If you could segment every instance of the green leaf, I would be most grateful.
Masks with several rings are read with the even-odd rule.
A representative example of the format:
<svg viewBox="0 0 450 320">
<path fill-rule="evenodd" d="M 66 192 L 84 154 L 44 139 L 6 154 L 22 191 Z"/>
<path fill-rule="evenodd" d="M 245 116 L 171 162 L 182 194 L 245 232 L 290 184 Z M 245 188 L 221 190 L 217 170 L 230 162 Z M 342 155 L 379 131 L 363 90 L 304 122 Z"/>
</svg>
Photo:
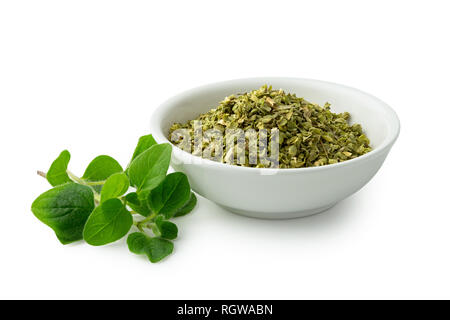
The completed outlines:
<svg viewBox="0 0 450 320">
<path fill-rule="evenodd" d="M 139 155 L 154 145 L 158 144 L 150 133 L 149 135 L 147 135 L 140 137 L 137 145 L 133 154 L 131 161 L 132 161 Z"/>
<path fill-rule="evenodd" d="M 164 218 L 162 215 L 158 215 L 155 220 L 155 224 L 158 230 L 160 237 L 171 240 L 176 239 L 178 234 L 178 230 L 177 225 L 169 221 L 164 220 Z"/>
<path fill-rule="evenodd" d="M 171 145 L 167 143 L 161 144 L 154 145 L 142 153 L 133 160 L 128 169 L 128 173 L 131 185 L 137 188 L 138 192 L 143 192 L 147 193 L 158 185 L 163 181 L 169 167 L 171 155 Z"/>
<path fill-rule="evenodd" d="M 116 173 L 110 176 L 106 181 L 101 191 L 101 203 L 105 202 L 106 200 L 119 197 L 123 195 L 129 188 L 129 179 L 125 173 L 121 172 L 122 173 Z"/>
<path fill-rule="evenodd" d="M 127 244 L 129 249 L 132 253 L 139 254 L 146 254 L 147 247 L 149 246 L 149 240 L 150 238 L 144 234 L 139 232 L 134 232 L 129 235 L 127 239 Z"/>
<path fill-rule="evenodd" d="M 149 259 L 152 263 L 158 262 L 172 253 L 174 245 L 171 241 L 159 238 L 151 238 L 142 233 L 136 232 L 129 235 L 127 241 L 128 246 L 130 251 L 136 254 L 145 254 Z"/>
<path fill-rule="evenodd" d="M 149 245 L 149 251 L 150 253 L 149 258 L 152 263 L 158 262 L 169 255 L 173 252 L 174 245 L 171 241 L 159 238 L 150 238 Z"/>
<path fill-rule="evenodd" d="M 130 213 L 119 199 L 109 199 L 98 206 L 92 213 L 86 223 L 83 233 L 83 237 L 86 242 L 91 245 L 96 246 L 104 245 L 118 240 L 127 234 L 133 223 L 132 215 Z"/>
<path fill-rule="evenodd" d="M 100 155 L 91 161 L 83 174 L 82 179 L 89 181 L 101 181 L 105 180 L 113 174 L 115 173 L 122 172 L 123 170 L 119 163 L 111 157 L 106 155 Z"/>
<path fill-rule="evenodd" d="M 82 234 L 85 223 L 91 213 L 94 209 L 94 196 L 92 191 L 89 187 L 73 183 L 70 183 L 58 186 L 40 195 L 33 203 L 31 209 L 33 213 L 39 220 L 53 229 L 61 243 L 66 244 L 83 239 Z"/>
<path fill-rule="evenodd" d="M 138 197 L 137 193 L 135 192 L 129 192 L 125 197 L 128 206 L 134 211 L 146 217 L 150 215 L 151 211 L 146 202 L 141 201 Z"/>
<path fill-rule="evenodd" d="M 154 213 L 161 213 L 168 219 L 172 217 L 174 213 L 188 202 L 190 197 L 190 187 L 187 176 L 184 173 L 178 172 L 167 175 L 163 182 L 154 189 L 151 192 L 148 199 L 149 206 Z"/>
<path fill-rule="evenodd" d="M 180 217 L 185 215 L 191 212 L 195 207 L 197 203 L 197 198 L 193 192 L 191 192 L 190 198 L 189 200 L 183 207 L 176 211 L 173 217 Z"/>
<path fill-rule="evenodd" d="M 67 169 L 69 161 L 71 156 L 69 151 L 65 150 L 60 153 L 57 159 L 54 160 L 47 173 L 46 176 L 47 179 L 52 186 L 60 185 L 71 181 L 67 173 Z"/>
</svg>

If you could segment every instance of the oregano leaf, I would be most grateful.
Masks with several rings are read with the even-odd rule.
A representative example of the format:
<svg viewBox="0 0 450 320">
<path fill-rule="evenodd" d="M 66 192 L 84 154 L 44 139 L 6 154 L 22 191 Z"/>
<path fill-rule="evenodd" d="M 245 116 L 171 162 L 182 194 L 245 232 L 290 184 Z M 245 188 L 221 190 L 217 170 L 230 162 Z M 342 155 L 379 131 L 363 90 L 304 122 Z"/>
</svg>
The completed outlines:
<svg viewBox="0 0 450 320">
<path fill-rule="evenodd" d="M 94 196 L 92 191 L 89 187 L 73 183 L 69 183 L 55 187 L 40 195 L 33 203 L 31 209 L 33 213 L 39 220 L 53 229 L 61 243 L 66 244 L 83 239 L 82 234 L 84 226 L 89 216 L 94 209 Z"/>
<path fill-rule="evenodd" d="M 140 200 L 136 192 L 129 192 L 125 197 L 126 202 L 127 200 L 127 205 L 134 211 L 145 217 L 149 216 L 151 212 L 150 208 L 148 206 L 146 200 L 145 202 Z"/>
<path fill-rule="evenodd" d="M 53 162 L 50 167 L 46 175 L 48 182 L 53 186 L 57 186 L 71 181 L 67 173 L 67 169 L 71 156 L 68 150 L 63 150 L 60 154 Z"/>
<path fill-rule="evenodd" d="M 174 246 L 172 242 L 168 240 L 154 237 L 155 238 L 150 238 L 149 243 L 148 249 L 149 253 L 149 260 L 153 263 L 161 261 L 163 259 L 172 253 L 173 251 Z"/>
<path fill-rule="evenodd" d="M 173 244 L 171 241 L 159 238 L 154 237 L 152 238 L 140 232 L 136 232 L 129 235 L 127 239 L 127 244 L 129 249 L 132 253 L 139 254 L 145 254 L 153 264 L 161 260 L 169 255 L 173 252 Z"/>
<path fill-rule="evenodd" d="M 158 215 L 156 219 L 155 220 L 155 224 L 158 230 L 159 234 L 159 236 L 165 239 L 173 240 L 177 238 L 178 234 L 178 230 L 177 225 L 169 221 L 164 220 L 164 218 L 162 215 Z"/>
<path fill-rule="evenodd" d="M 134 232 L 129 235 L 127 239 L 127 244 L 130 251 L 131 252 L 137 254 L 146 254 L 146 250 L 148 246 L 148 243 L 150 238 L 144 234 L 140 232 Z"/>
<path fill-rule="evenodd" d="M 184 206 L 177 210 L 173 216 L 174 217 L 180 217 L 185 215 L 191 212 L 195 207 L 197 203 L 197 198 L 196 196 L 192 191 L 189 200 Z"/>
<path fill-rule="evenodd" d="M 141 136 L 135 149 L 131 160 L 132 161 L 138 156 L 145 151 L 154 145 L 158 144 L 150 133 L 149 135 Z"/>
<path fill-rule="evenodd" d="M 148 199 L 148 203 L 151 210 L 155 213 L 162 213 L 167 219 L 171 218 L 176 211 L 181 208 L 189 201 L 190 195 L 190 185 L 187 176 L 181 172 L 175 172 L 166 176 L 162 183 L 152 190 Z"/>
<path fill-rule="evenodd" d="M 92 213 L 88 219 L 84 228 L 83 235 L 84 240 L 89 244 L 95 246 L 104 245 L 118 240 L 127 234 L 133 223 L 132 215 L 125 207 L 123 203 L 118 199 L 109 199 L 99 205 Z"/>
<path fill-rule="evenodd" d="M 87 181 L 101 181 L 105 180 L 113 174 L 115 173 L 122 172 L 123 170 L 120 164 L 113 158 L 109 156 L 105 155 L 100 155 L 92 160 L 89 164 L 81 178 Z"/>
<path fill-rule="evenodd" d="M 101 191 L 101 203 L 105 202 L 105 201 L 110 199 L 119 197 L 123 195 L 129 188 L 129 180 L 126 174 L 122 172 L 116 173 L 110 176 L 106 181 Z"/>
<path fill-rule="evenodd" d="M 131 163 L 128 169 L 128 173 L 131 185 L 137 188 L 138 192 L 148 192 L 160 184 L 164 179 L 170 163 L 171 153 L 171 145 L 167 143 L 161 144 L 154 145 L 135 158 Z"/>
</svg>

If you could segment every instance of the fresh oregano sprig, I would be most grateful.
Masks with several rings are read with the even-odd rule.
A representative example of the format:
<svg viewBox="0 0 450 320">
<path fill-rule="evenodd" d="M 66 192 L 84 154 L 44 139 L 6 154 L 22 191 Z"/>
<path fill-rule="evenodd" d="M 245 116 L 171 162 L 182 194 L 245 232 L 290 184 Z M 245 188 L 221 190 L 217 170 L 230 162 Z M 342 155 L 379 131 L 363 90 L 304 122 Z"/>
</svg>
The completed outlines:
<svg viewBox="0 0 450 320">
<path fill-rule="evenodd" d="M 189 181 L 185 173 L 175 172 L 167 175 L 171 156 L 171 144 L 157 144 L 151 134 L 140 138 L 128 167 L 124 170 L 118 162 L 110 156 L 102 155 L 91 161 L 81 178 L 67 170 L 71 155 L 66 149 L 54 160 L 47 173 L 38 171 L 38 174 L 46 178 L 53 188 L 42 194 L 33 202 L 31 210 L 40 221 L 52 228 L 61 243 L 65 244 L 84 239 L 89 245 L 100 246 L 114 242 L 126 236 L 134 226 L 137 231 L 129 234 L 127 241 L 130 252 L 147 255 L 151 262 L 158 262 L 173 252 L 173 241 L 178 235 L 178 228 L 170 219 L 184 215 L 192 211 L 197 201 L 195 194 L 191 192 Z"/>
</svg>

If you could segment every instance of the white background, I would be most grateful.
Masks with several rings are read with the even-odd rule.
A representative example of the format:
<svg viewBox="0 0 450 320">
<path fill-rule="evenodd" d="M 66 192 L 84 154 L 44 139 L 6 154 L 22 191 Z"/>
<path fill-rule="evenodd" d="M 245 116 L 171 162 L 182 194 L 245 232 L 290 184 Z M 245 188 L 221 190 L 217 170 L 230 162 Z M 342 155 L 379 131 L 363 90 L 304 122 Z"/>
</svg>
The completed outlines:
<svg viewBox="0 0 450 320">
<path fill-rule="evenodd" d="M 292 299 L 309 298 L 450 298 L 450 229 L 449 190 L 450 52 L 449 37 L 450 25 L 448 1 L 161 1 L 11 1 L 0 2 L 0 77 L 1 143 L 0 298 L 169 298 Z M 402 126 L 400 137 L 380 171 L 370 183 L 359 192 L 325 213 L 302 219 L 283 221 L 256 220 L 233 215 L 202 198 L 193 214 L 178 220 L 180 235 L 173 255 L 160 264 L 151 264 L 144 258 L 129 253 L 124 241 L 100 248 L 79 243 L 62 247 L 49 228 L 38 221 L 30 211 L 31 202 L 50 186 L 34 172 L 46 169 L 61 150 L 68 148 L 72 152 L 71 171 L 81 174 L 89 161 L 98 154 L 109 154 L 126 165 L 139 136 L 150 132 L 149 121 L 153 109 L 170 96 L 196 86 L 216 81 L 252 76 L 288 76 L 320 79 L 349 85 L 374 94 L 392 106 L 398 113 Z"/>
</svg>

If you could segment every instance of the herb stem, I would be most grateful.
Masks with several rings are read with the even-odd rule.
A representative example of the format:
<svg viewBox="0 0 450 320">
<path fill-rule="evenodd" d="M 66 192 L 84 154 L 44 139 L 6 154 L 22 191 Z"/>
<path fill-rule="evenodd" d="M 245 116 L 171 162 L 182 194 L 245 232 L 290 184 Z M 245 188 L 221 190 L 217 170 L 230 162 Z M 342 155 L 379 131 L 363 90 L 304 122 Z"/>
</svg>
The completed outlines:
<svg viewBox="0 0 450 320">
<path fill-rule="evenodd" d="M 87 183 L 82 179 L 78 177 L 68 170 L 66 171 L 68 175 L 73 181 L 83 185 L 87 185 Z"/>
<path fill-rule="evenodd" d="M 86 181 L 86 185 L 93 186 L 104 185 L 106 181 L 107 180 L 102 180 L 104 181 L 90 181 L 92 182 Z"/>
<path fill-rule="evenodd" d="M 144 232 L 143 226 L 141 225 L 140 221 L 134 221 L 133 224 L 135 226 L 142 232 Z"/>
<path fill-rule="evenodd" d="M 152 214 L 143 220 L 139 222 L 142 224 L 146 223 L 152 220 L 156 217 L 156 213 L 154 213 Z"/>
<path fill-rule="evenodd" d="M 100 194 L 94 189 L 90 183 L 80 178 L 68 170 L 66 171 L 68 175 L 73 181 L 78 183 L 82 185 L 88 186 L 92 191 L 94 195 L 94 199 L 97 205 L 100 203 L 100 198 L 101 200 Z"/>
<path fill-rule="evenodd" d="M 38 175 L 44 178 L 46 178 L 46 173 L 42 171 L 39 171 L 38 169 L 37 173 Z"/>
<path fill-rule="evenodd" d="M 139 230 L 143 232 L 143 228 L 151 228 L 152 224 L 153 223 L 148 223 L 150 222 L 156 217 L 156 213 L 154 213 L 144 219 L 140 221 L 135 221 L 134 224 Z"/>
<path fill-rule="evenodd" d="M 143 226 L 144 227 L 149 229 L 153 229 L 151 228 L 155 225 L 152 221 L 152 223 L 148 223 Z"/>
</svg>

